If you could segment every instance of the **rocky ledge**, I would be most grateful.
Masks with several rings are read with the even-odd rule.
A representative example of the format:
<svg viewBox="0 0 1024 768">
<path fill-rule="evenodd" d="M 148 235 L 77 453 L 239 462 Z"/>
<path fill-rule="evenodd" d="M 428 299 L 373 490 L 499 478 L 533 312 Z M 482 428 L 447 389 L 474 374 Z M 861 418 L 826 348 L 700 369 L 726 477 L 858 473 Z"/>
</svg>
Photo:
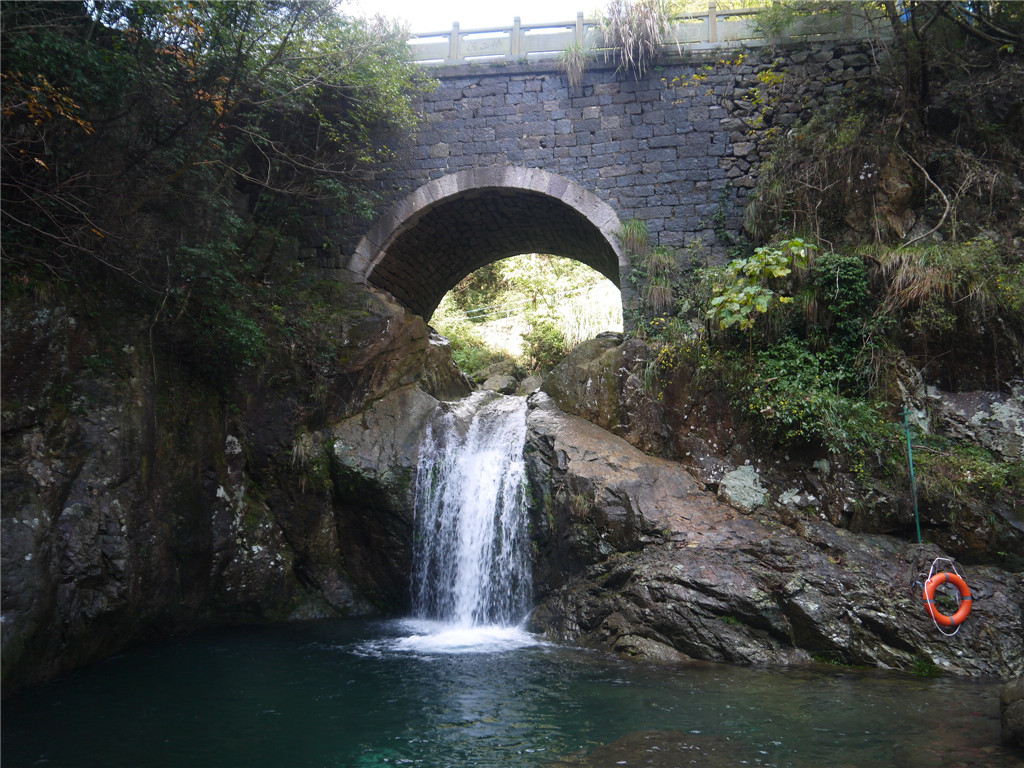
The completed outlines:
<svg viewBox="0 0 1024 768">
<path fill-rule="evenodd" d="M 556 639 L 611 649 L 620 653 L 664 660 L 698 659 L 746 664 L 782 664 L 818 661 L 963 675 L 1014 677 L 1024 672 L 1024 575 L 986 566 L 971 566 L 965 573 L 975 600 L 971 616 L 954 637 L 942 635 L 925 612 L 919 576 L 944 552 L 932 544 L 917 545 L 885 534 L 854 534 L 807 512 L 765 505 L 746 512 L 714 495 L 679 463 L 646 455 L 622 439 L 582 419 L 561 412 L 548 395 L 539 392 L 530 398 L 528 460 L 534 499 L 542 500 L 536 514 L 540 600 L 531 618 L 532 628 Z"/>
</svg>

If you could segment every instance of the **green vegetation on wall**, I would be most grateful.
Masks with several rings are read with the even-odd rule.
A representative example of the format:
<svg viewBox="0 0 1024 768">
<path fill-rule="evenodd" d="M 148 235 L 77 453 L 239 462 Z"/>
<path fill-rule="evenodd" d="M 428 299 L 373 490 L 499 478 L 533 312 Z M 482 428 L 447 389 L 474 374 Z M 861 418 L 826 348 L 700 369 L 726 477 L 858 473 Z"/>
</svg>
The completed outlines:
<svg viewBox="0 0 1024 768">
<path fill-rule="evenodd" d="M 743 124 L 765 158 L 744 222 L 749 243 L 722 238 L 734 257 L 726 266 L 695 267 L 672 276 L 677 298 L 674 311 L 665 313 L 642 301 L 636 328 L 654 350 L 646 378 L 649 391 L 668 387 L 679 366 L 688 366 L 728 390 L 736 409 L 768 448 L 829 453 L 846 459 L 859 475 L 900 469 L 881 457 L 893 455 L 898 411 L 928 383 L 947 390 L 1006 389 L 1024 361 L 1024 229 L 1019 171 L 1022 166 L 1024 67 L 1017 44 L 1024 34 L 1024 7 L 1007 3 L 977 5 L 948 2 L 909 4 L 903 17 L 891 17 L 898 34 L 874 42 L 889 55 L 879 58 L 878 75 L 820 104 L 806 104 L 810 115 L 781 129 L 765 120 L 766 108 Z M 978 477 L 1010 478 L 1005 460 L 990 455 L 984 469 L 948 447 L 923 459 L 924 488 L 953 484 L 979 495 Z M 783 29 L 799 15 L 835 11 L 836 3 L 777 3 L 759 15 L 763 30 Z M 771 108 L 788 84 L 769 66 L 758 73 L 757 95 Z M 645 241 L 629 248 L 641 297 L 650 278 L 646 260 L 654 248 Z M 698 88 L 714 67 L 736 67 L 740 62 L 721 60 L 667 85 L 674 88 Z"/>
</svg>

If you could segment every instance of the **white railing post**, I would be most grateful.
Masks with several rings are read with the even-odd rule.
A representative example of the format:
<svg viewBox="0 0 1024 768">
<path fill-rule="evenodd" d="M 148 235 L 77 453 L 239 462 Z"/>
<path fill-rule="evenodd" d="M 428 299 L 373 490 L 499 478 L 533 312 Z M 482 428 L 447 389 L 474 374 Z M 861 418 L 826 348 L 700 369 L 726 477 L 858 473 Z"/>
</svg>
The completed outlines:
<svg viewBox="0 0 1024 768">
<path fill-rule="evenodd" d="M 717 15 L 716 0 L 709 0 L 708 11 L 708 42 L 713 43 L 717 42 Z"/>
<path fill-rule="evenodd" d="M 458 22 L 453 22 L 450 40 L 449 51 L 449 61 L 453 63 L 459 61 L 460 26 Z"/>
<path fill-rule="evenodd" d="M 581 11 L 577 13 L 575 31 L 575 38 L 577 45 L 582 46 L 584 41 L 584 15 Z"/>
<path fill-rule="evenodd" d="M 521 18 L 517 16 L 514 17 L 511 40 L 510 57 L 511 60 L 517 60 L 521 54 Z"/>
</svg>

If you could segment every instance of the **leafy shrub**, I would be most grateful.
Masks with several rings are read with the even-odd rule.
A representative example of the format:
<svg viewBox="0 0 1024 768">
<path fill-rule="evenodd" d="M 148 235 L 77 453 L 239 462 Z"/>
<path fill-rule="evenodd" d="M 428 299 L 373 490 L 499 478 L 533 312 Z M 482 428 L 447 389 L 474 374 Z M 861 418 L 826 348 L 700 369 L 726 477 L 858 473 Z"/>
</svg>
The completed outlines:
<svg viewBox="0 0 1024 768">
<path fill-rule="evenodd" d="M 763 437 L 784 446 L 820 443 L 834 453 L 846 453 L 860 456 L 877 445 L 893 429 L 884 419 L 885 406 L 860 397 L 844 395 L 841 386 L 844 375 L 799 340 L 788 337 L 755 355 L 754 364 L 745 359 L 733 361 L 733 370 L 739 381 L 739 403 Z"/>
<path fill-rule="evenodd" d="M 791 274 L 794 266 L 802 266 L 807 263 L 808 253 L 815 247 L 800 238 L 793 238 L 777 245 L 757 247 L 751 256 L 734 260 L 727 265 L 721 274 L 721 282 L 717 285 L 706 316 L 723 330 L 735 326 L 742 330 L 751 330 L 759 315 L 767 312 L 773 301 L 785 304 L 793 301 L 792 297 L 781 294 L 771 287 L 772 283 Z"/>
<path fill-rule="evenodd" d="M 559 326 L 551 320 L 539 319 L 533 322 L 530 331 L 522 335 L 526 346 L 526 354 L 532 362 L 531 369 L 536 370 L 548 370 L 561 361 L 569 351 L 565 336 Z"/>
<path fill-rule="evenodd" d="M 449 320 L 441 330 L 443 334 L 451 343 L 453 359 L 462 371 L 471 378 L 475 378 L 479 372 L 499 362 L 512 359 L 508 353 L 490 346 L 480 335 L 476 328 L 469 322 L 460 322 Z"/>
<path fill-rule="evenodd" d="M 242 3 L 5 3 L 1 6 L 3 163 L 1 229 L 4 277 L 64 283 L 102 305 L 116 302 L 122 311 L 149 322 L 153 341 L 175 357 L 185 357 L 199 373 L 222 385 L 264 355 L 267 338 L 287 336 L 284 308 L 297 309 L 290 272 L 296 264 L 292 247 L 315 203 L 326 200 L 341 215 L 368 215 L 376 205 L 376 193 L 365 184 L 366 172 L 391 156 L 385 141 L 416 123 L 411 94 L 430 83 L 410 60 L 402 31 L 390 23 L 343 17 L 330 2 L 254 2 Z M 243 226 L 234 214 L 240 193 L 249 203 Z"/>
</svg>

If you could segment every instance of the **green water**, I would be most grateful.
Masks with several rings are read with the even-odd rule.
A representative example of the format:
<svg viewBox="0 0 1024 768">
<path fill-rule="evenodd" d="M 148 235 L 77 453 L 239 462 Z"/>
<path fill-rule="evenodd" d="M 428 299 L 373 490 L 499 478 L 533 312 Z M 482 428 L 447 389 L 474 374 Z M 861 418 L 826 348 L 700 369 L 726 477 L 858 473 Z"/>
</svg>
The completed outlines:
<svg viewBox="0 0 1024 768">
<path fill-rule="evenodd" d="M 801 768 L 897 766 L 1019 768 L 1021 761 L 999 748 L 998 684 L 834 669 L 758 670 L 722 666 L 662 667 L 630 663 L 598 653 L 542 644 L 520 634 L 464 638 L 436 637 L 432 628 L 410 622 L 340 621 L 222 630 L 128 653 L 10 699 L 3 707 L 2 762 L 4 768 L 23 766 L 273 766 L 620 766 L 791 766 Z"/>
</svg>

